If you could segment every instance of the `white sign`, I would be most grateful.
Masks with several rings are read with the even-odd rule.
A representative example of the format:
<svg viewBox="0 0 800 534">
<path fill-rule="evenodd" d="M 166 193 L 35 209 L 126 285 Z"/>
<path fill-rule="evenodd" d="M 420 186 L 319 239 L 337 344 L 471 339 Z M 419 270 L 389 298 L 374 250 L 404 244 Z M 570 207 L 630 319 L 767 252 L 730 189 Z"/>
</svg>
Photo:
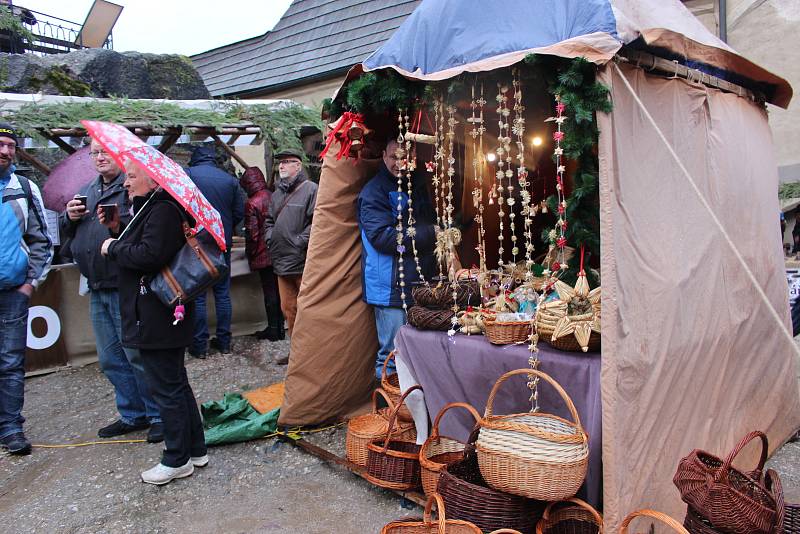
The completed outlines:
<svg viewBox="0 0 800 534">
<path fill-rule="evenodd" d="M 28 312 L 28 321 L 27 344 L 28 348 L 35 350 L 42 350 L 47 349 L 54 345 L 60 336 L 61 330 L 61 322 L 56 312 L 52 308 L 45 306 L 31 306 Z M 47 327 L 45 335 L 41 337 L 37 337 L 33 332 L 31 326 L 34 319 L 41 318 L 45 320 Z"/>
</svg>

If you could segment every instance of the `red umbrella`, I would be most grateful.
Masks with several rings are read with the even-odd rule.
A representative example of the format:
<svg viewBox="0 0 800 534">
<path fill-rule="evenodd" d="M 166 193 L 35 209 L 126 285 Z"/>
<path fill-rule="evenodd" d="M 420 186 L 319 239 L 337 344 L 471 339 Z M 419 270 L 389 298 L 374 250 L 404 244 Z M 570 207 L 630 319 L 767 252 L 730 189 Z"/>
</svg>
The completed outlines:
<svg viewBox="0 0 800 534">
<path fill-rule="evenodd" d="M 181 204 L 194 219 L 212 235 L 222 251 L 226 250 L 225 238 L 221 218 L 218 212 L 209 202 L 180 166 L 171 159 L 137 137 L 126 128 L 115 123 L 84 120 L 80 122 L 86 127 L 90 136 L 100 143 L 123 169 L 127 159 L 132 161 L 146 171 L 149 176 Z"/>
</svg>

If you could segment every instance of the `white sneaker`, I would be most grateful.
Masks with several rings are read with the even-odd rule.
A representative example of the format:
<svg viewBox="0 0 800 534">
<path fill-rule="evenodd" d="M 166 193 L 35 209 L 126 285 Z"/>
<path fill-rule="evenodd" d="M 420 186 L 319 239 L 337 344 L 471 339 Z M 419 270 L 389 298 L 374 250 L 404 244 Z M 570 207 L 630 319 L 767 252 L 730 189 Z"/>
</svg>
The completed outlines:
<svg viewBox="0 0 800 534">
<path fill-rule="evenodd" d="M 209 458 L 207 454 L 202 456 L 196 457 L 191 457 L 190 461 L 194 467 L 201 468 L 207 466 L 209 462 Z"/>
<path fill-rule="evenodd" d="M 156 485 L 163 485 L 168 483 L 177 478 L 187 477 L 193 474 L 194 466 L 191 460 L 184 465 L 176 468 L 166 466 L 160 463 L 148 470 L 141 473 L 141 478 L 143 482 Z"/>
</svg>

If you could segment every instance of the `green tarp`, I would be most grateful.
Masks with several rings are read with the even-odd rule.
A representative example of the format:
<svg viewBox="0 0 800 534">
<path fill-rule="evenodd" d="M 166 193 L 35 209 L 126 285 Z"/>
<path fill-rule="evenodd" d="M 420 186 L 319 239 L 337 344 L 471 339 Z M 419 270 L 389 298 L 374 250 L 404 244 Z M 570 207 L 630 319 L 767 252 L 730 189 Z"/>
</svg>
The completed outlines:
<svg viewBox="0 0 800 534">
<path fill-rule="evenodd" d="M 210 401 L 202 404 L 201 411 L 203 418 L 206 445 L 211 446 L 246 441 L 262 437 L 276 431 L 279 412 L 278 408 L 264 414 L 258 413 L 239 393 L 226 393 L 222 401 Z"/>
</svg>

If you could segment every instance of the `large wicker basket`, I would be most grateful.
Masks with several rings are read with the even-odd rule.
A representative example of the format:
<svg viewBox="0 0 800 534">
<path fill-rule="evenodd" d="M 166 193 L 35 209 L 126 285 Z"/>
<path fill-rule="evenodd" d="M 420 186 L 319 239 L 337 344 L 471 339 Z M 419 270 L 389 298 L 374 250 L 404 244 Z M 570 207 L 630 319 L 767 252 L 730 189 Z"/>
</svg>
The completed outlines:
<svg viewBox="0 0 800 534">
<path fill-rule="evenodd" d="M 562 500 L 573 496 L 583 483 L 587 471 L 589 450 L 588 437 L 581 425 L 578 414 L 571 399 L 559 384 L 547 374 L 531 369 L 519 369 L 505 374 L 498 379 L 490 392 L 476 447 L 481 472 L 488 484 L 498 490 L 539 500 L 549 501 Z M 501 385 L 509 378 L 518 375 L 535 375 L 553 386 L 565 402 L 573 420 L 569 421 L 553 415 L 531 412 L 499 416 L 492 413 L 494 401 Z"/>
<path fill-rule="evenodd" d="M 372 412 L 355 417 L 348 422 L 346 437 L 346 458 L 356 464 L 363 467 L 367 466 L 368 451 L 367 446 L 372 440 L 386 436 L 389 426 L 388 419 L 395 406 L 386 392 L 379 388 L 373 392 L 372 399 L 373 408 Z M 416 430 L 413 423 L 399 423 L 392 433 L 396 437 L 416 441 Z M 387 408 L 377 408 L 377 395 L 382 396 L 388 404 Z"/>
<path fill-rule="evenodd" d="M 418 487 L 420 483 L 419 446 L 415 443 L 415 439 L 405 439 L 393 436 L 394 425 L 397 421 L 397 414 L 405 399 L 411 392 L 422 389 L 418 384 L 405 391 L 392 411 L 389 419 L 388 430 L 383 438 L 372 440 L 367 446 L 368 454 L 365 478 L 374 484 L 385 488 L 397 490 L 410 490 Z"/>
<path fill-rule="evenodd" d="M 690 534 L 680 523 L 667 515 L 657 511 L 644 509 L 644 510 L 635 511 L 625 517 L 620 527 L 620 534 L 628 534 L 631 522 L 638 517 L 649 517 L 667 525 L 680 534 Z"/>
<path fill-rule="evenodd" d="M 387 367 L 391 360 L 395 360 L 395 351 L 392 351 L 385 360 L 382 368 L 381 377 L 381 387 L 387 394 L 394 404 L 398 403 L 401 393 L 399 382 L 399 378 L 397 373 L 388 374 Z M 400 409 L 398 413 L 398 420 L 401 422 L 408 422 L 413 421 L 412 415 L 405 403 Z"/>
<path fill-rule="evenodd" d="M 464 454 L 465 444 L 453 438 L 441 435 L 439 429 L 439 423 L 444 414 L 452 408 L 460 407 L 468 411 L 473 417 L 476 424 L 480 419 L 478 412 L 468 403 L 455 402 L 444 406 L 436 416 L 431 433 L 420 449 L 421 481 L 425 494 L 429 496 L 436 492 L 441 470 L 449 463 L 461 459 Z"/>
<path fill-rule="evenodd" d="M 485 328 L 485 335 L 490 343 L 499 345 L 506 344 L 524 343 L 529 340 L 532 330 L 532 321 L 497 322 L 496 320 L 487 320 L 484 322 Z"/>
<path fill-rule="evenodd" d="M 477 432 L 473 432 L 465 451 L 465 456 L 461 460 L 448 464 L 440 473 L 438 492 L 442 495 L 451 517 L 470 521 L 485 531 L 501 528 L 513 529 L 524 534 L 533 534 L 537 522 L 542 514 L 547 503 L 510 494 L 491 488 L 482 477 L 474 449 L 474 441 L 477 437 Z"/>
<path fill-rule="evenodd" d="M 536 528 L 536 534 L 603 534 L 603 518 L 594 508 L 587 503 L 577 498 L 571 498 L 565 501 L 549 503 L 543 515 Z"/>
<path fill-rule="evenodd" d="M 475 525 L 466 521 L 447 519 L 445 507 L 441 497 L 434 492 L 428 499 L 425 509 L 423 521 L 403 520 L 392 522 L 383 527 L 380 534 L 482 534 L 482 531 Z M 432 520 L 432 505 L 435 501 L 438 513 L 438 518 L 436 521 Z"/>
</svg>

